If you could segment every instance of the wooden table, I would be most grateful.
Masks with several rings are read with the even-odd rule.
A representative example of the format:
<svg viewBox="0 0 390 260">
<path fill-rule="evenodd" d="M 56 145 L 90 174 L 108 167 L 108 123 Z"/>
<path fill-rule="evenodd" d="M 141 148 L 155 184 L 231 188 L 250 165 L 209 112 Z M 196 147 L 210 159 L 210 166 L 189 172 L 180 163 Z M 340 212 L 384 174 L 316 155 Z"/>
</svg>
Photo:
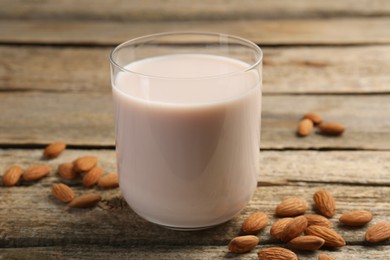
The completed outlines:
<svg viewBox="0 0 390 260">
<path fill-rule="evenodd" d="M 103 195 L 103 200 L 96 208 L 68 211 L 65 205 L 54 200 L 50 194 L 51 184 L 60 180 L 53 170 L 50 176 L 35 184 L 25 184 L 10 188 L 0 187 L 0 259 L 177 259 L 211 259 L 230 258 L 257 259 L 257 249 L 281 244 L 269 235 L 270 225 L 259 234 L 261 241 L 256 250 L 244 255 L 229 254 L 226 246 L 229 240 L 240 233 L 240 225 L 245 217 L 257 210 L 268 212 L 273 220 L 272 211 L 283 198 L 300 195 L 312 203 L 312 193 L 321 188 L 328 188 L 337 200 L 337 213 L 332 220 L 336 229 L 347 240 L 347 246 L 337 250 L 322 250 L 338 259 L 387 259 L 390 253 L 390 240 L 369 247 L 363 240 L 366 228 L 347 228 L 338 224 L 338 217 L 345 211 L 357 209 L 371 209 L 375 215 L 373 223 L 390 218 L 390 2 L 385 0 L 313 1 L 309 0 L 283 1 L 190 1 L 144 1 L 64 0 L 50 1 L 0 0 L 0 175 L 12 164 L 19 164 L 23 167 L 42 162 L 41 157 L 42 148 L 50 142 L 61 139 L 70 146 L 59 158 L 47 162 L 53 167 L 82 155 L 98 155 L 101 166 L 108 171 L 115 171 L 114 138 L 108 55 L 113 46 L 130 38 L 156 32 L 179 30 L 214 31 L 238 35 L 254 41 L 264 49 L 264 84 L 261 151 L 261 166 L 257 192 L 242 214 L 229 222 L 209 230 L 194 232 L 180 232 L 168 230 L 147 222 L 136 215 L 125 203 L 119 190 L 95 190 Z M 306 138 L 296 138 L 295 131 L 297 122 L 304 112 L 316 111 L 327 120 L 340 122 L 348 126 L 345 134 L 337 139 L 314 134 Z M 319 252 L 299 254 L 300 259 L 315 259 Z M 78 194 L 86 191 L 77 182 L 73 187 Z"/>
</svg>

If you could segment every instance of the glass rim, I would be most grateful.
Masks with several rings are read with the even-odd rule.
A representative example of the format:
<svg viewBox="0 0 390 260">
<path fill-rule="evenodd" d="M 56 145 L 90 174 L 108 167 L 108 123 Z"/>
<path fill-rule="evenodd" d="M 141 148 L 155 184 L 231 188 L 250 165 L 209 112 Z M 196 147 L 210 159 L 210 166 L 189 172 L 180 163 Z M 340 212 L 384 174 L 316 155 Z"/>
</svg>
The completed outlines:
<svg viewBox="0 0 390 260">
<path fill-rule="evenodd" d="M 194 80 L 213 79 L 229 77 L 233 76 L 250 71 L 258 66 L 262 62 L 263 58 L 263 54 L 262 50 L 258 45 L 251 41 L 241 37 L 233 35 L 220 33 L 206 32 L 178 31 L 176 32 L 168 32 L 158 33 L 146 35 L 128 40 L 118 45 L 111 51 L 109 56 L 111 64 L 120 70 L 124 72 L 133 74 L 142 77 L 155 79 L 168 80 Z M 113 57 L 115 53 L 121 49 L 126 46 L 131 46 L 131 45 L 139 42 L 143 42 L 149 39 L 168 36 L 174 36 L 176 35 L 195 35 L 215 37 L 220 37 L 222 36 L 228 38 L 233 39 L 239 42 L 243 45 L 246 44 L 257 52 L 258 57 L 254 63 L 248 64 L 248 66 L 243 69 L 232 72 L 221 74 L 208 76 L 194 77 L 179 78 L 175 77 L 169 77 L 150 75 L 130 70 L 125 68 L 117 63 Z"/>
</svg>

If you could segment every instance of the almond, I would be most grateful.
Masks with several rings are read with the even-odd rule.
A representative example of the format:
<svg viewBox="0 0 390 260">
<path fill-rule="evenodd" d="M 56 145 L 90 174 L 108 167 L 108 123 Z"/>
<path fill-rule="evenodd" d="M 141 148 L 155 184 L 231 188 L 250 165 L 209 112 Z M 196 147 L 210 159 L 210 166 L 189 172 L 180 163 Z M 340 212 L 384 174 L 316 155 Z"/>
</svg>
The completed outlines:
<svg viewBox="0 0 390 260">
<path fill-rule="evenodd" d="M 330 192 L 324 189 L 323 189 L 316 192 L 313 197 L 316 206 L 319 212 L 326 217 L 330 218 L 331 217 L 335 214 L 336 210 L 336 205 L 334 197 L 332 196 Z"/>
<path fill-rule="evenodd" d="M 56 142 L 51 144 L 50 144 L 45 148 L 43 152 L 43 156 L 48 159 L 50 159 L 58 157 L 66 148 L 66 144 L 63 142 Z"/>
<path fill-rule="evenodd" d="M 70 202 L 74 197 L 75 196 L 73 190 L 68 186 L 64 184 L 60 183 L 58 184 L 53 184 L 52 187 L 52 195 L 57 199 L 63 202 Z"/>
<path fill-rule="evenodd" d="M 333 225 L 331 221 L 328 219 L 320 215 L 316 214 L 307 214 L 303 216 L 305 216 L 308 222 L 308 226 L 313 225 L 323 226 L 325 227 L 332 228 Z"/>
<path fill-rule="evenodd" d="M 382 241 L 390 238 L 390 222 L 380 222 L 368 228 L 365 235 L 365 240 L 373 243 Z"/>
<path fill-rule="evenodd" d="M 290 198 L 283 200 L 276 208 L 275 213 L 277 216 L 284 217 L 291 217 L 299 215 L 306 213 L 305 212 L 309 207 L 307 203 L 304 199 L 300 198 Z"/>
<path fill-rule="evenodd" d="M 15 165 L 7 169 L 2 178 L 3 182 L 3 185 L 9 187 L 16 185 L 19 181 L 23 173 L 22 167 Z"/>
<path fill-rule="evenodd" d="M 303 117 L 303 118 L 311 120 L 313 123 L 317 125 L 318 124 L 322 122 L 322 118 L 317 114 L 312 112 L 310 113 L 306 113 Z"/>
<path fill-rule="evenodd" d="M 315 236 L 307 235 L 309 236 L 300 236 L 295 238 L 288 242 L 288 244 L 291 248 L 299 250 L 308 250 L 313 251 L 318 249 L 322 247 L 325 242 L 325 240 L 319 237 Z"/>
<path fill-rule="evenodd" d="M 68 207 L 73 208 L 86 208 L 95 206 L 101 199 L 101 196 L 97 194 L 91 193 L 90 194 L 86 194 L 75 198 L 68 204 Z"/>
<path fill-rule="evenodd" d="M 296 237 L 300 235 L 306 229 L 307 225 L 307 220 L 305 216 L 299 216 L 293 219 L 286 225 L 281 234 L 281 239 L 283 242 L 287 242 Z"/>
<path fill-rule="evenodd" d="M 42 165 L 34 165 L 28 168 L 23 174 L 23 179 L 27 181 L 36 181 L 41 179 L 50 173 L 51 169 L 51 167 L 50 166 L 41 164 Z"/>
<path fill-rule="evenodd" d="M 369 211 L 361 210 L 357 210 L 359 211 L 352 211 L 344 213 L 339 219 L 340 222 L 346 225 L 351 226 L 362 226 L 366 224 L 372 220 L 373 216 L 371 212 Z"/>
<path fill-rule="evenodd" d="M 322 123 L 318 126 L 321 134 L 328 135 L 336 136 L 340 135 L 345 131 L 345 127 L 342 125 L 338 123 L 328 122 L 330 123 Z"/>
<path fill-rule="evenodd" d="M 63 178 L 68 180 L 72 180 L 76 178 L 77 176 L 77 172 L 75 171 L 72 163 L 63 163 L 58 165 L 58 169 L 57 170 L 59 175 Z"/>
<path fill-rule="evenodd" d="M 116 173 L 110 173 L 106 175 L 99 179 L 98 184 L 99 187 L 104 188 L 114 188 L 119 186 L 118 179 L 118 174 Z"/>
<path fill-rule="evenodd" d="M 293 252 L 287 249 L 279 247 L 272 247 L 264 249 L 258 251 L 258 258 L 262 260 L 298 260 L 298 259 L 297 255 Z"/>
<path fill-rule="evenodd" d="M 83 178 L 83 185 L 88 188 L 90 188 L 96 185 L 100 178 L 103 173 L 103 169 L 99 167 L 94 167 L 85 174 Z"/>
<path fill-rule="evenodd" d="M 284 218 L 277 220 L 272 226 L 270 230 L 271 235 L 276 238 L 279 239 L 281 239 L 281 235 L 283 231 L 286 226 L 293 218 Z"/>
<path fill-rule="evenodd" d="M 246 234 L 256 234 L 262 229 L 269 224 L 269 219 L 267 215 L 263 212 L 255 212 L 246 218 L 242 225 L 242 231 Z"/>
<path fill-rule="evenodd" d="M 321 253 L 320 255 L 319 253 L 318 260 L 334 260 L 336 259 L 328 255 Z"/>
<path fill-rule="evenodd" d="M 245 235 L 247 236 L 242 236 L 236 237 L 231 240 L 228 245 L 228 249 L 232 252 L 235 253 L 245 253 L 250 251 L 256 247 L 256 246 L 259 242 L 259 238 L 255 236 L 251 235 Z"/>
<path fill-rule="evenodd" d="M 335 231 L 331 229 L 321 226 L 320 226 L 313 225 L 306 228 L 305 233 L 307 235 L 311 235 L 319 237 L 325 240 L 325 241 L 324 245 L 330 247 L 341 247 L 346 245 L 345 240 Z"/>
<path fill-rule="evenodd" d="M 313 122 L 311 120 L 307 119 L 303 119 L 299 122 L 297 132 L 299 136 L 303 137 L 308 136 L 311 132 L 313 128 Z"/>
<path fill-rule="evenodd" d="M 78 172 L 85 172 L 90 170 L 94 167 L 96 166 L 98 159 L 97 161 L 97 157 L 93 156 L 82 156 L 73 161 L 75 171 Z"/>
</svg>

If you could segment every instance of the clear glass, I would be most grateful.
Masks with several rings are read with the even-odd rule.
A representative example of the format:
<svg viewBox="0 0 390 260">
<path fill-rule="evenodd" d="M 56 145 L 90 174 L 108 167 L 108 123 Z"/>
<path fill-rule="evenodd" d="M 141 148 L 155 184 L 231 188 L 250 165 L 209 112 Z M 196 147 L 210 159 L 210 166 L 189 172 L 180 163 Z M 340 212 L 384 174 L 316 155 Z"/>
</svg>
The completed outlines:
<svg viewBox="0 0 390 260">
<path fill-rule="evenodd" d="M 126 201 L 137 214 L 149 221 L 172 229 L 185 230 L 196 230 L 211 227 L 228 221 L 242 210 L 251 198 L 256 188 L 259 165 L 262 65 L 262 52 L 256 44 L 238 37 L 222 34 L 181 32 L 150 35 L 125 42 L 114 49 L 111 54 L 111 76 L 116 122 L 116 148 L 120 187 Z"/>
</svg>

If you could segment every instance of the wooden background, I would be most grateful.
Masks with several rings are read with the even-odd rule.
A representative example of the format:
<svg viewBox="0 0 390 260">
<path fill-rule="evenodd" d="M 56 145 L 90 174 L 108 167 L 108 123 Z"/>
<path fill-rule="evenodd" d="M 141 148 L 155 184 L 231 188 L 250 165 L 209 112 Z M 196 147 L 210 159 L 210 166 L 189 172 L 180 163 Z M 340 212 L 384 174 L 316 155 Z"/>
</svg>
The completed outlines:
<svg viewBox="0 0 390 260">
<path fill-rule="evenodd" d="M 108 54 L 114 46 L 125 40 L 150 33 L 181 30 L 210 31 L 234 34 L 250 39 L 260 45 L 264 52 L 264 86 L 261 149 L 261 170 L 256 195 L 240 216 L 225 224 L 209 230 L 196 232 L 180 232 L 167 230 L 142 220 L 124 202 L 118 189 L 102 191 L 103 201 L 94 209 L 69 211 L 50 196 L 50 185 L 59 179 L 54 174 L 38 183 L 9 188 L 0 187 L 0 259 L 174 259 L 212 259 L 229 258 L 256 259 L 256 249 L 280 244 L 269 235 L 269 226 L 259 234 L 261 242 L 252 253 L 240 256 L 229 253 L 226 246 L 230 239 L 239 234 L 240 226 L 244 218 L 258 209 L 271 213 L 281 199 L 292 196 L 303 196 L 309 201 L 316 190 L 323 187 L 330 189 L 337 199 L 338 211 L 332 220 L 336 228 L 347 240 L 347 246 L 338 250 L 324 250 L 328 254 L 340 259 L 385 259 L 390 253 L 390 240 L 371 246 L 363 242 L 365 229 L 348 228 L 338 225 L 337 220 L 341 213 L 353 209 L 366 209 L 374 211 L 374 222 L 390 219 L 390 0 L 348 0 L 340 1 L 302 0 L 260 1 L 206 0 L 200 1 L 182 0 L 157 1 L 97 0 L 60 0 L 54 1 L 0 0 L 0 175 L 9 167 L 16 163 L 24 167 L 41 162 L 41 148 L 55 140 L 65 141 L 70 147 L 60 158 L 48 162 L 54 167 L 61 162 L 70 161 L 81 155 L 96 154 L 106 171 L 115 171 L 114 139 Z M 347 126 L 347 132 L 341 138 L 329 138 L 316 134 L 304 139 L 295 137 L 296 121 L 307 111 L 316 111 L 326 119 L 341 122 Z M 316 259 L 317 253 L 299 254 L 300 259 Z M 73 184 L 78 194 L 84 191 L 80 184 Z"/>
</svg>

